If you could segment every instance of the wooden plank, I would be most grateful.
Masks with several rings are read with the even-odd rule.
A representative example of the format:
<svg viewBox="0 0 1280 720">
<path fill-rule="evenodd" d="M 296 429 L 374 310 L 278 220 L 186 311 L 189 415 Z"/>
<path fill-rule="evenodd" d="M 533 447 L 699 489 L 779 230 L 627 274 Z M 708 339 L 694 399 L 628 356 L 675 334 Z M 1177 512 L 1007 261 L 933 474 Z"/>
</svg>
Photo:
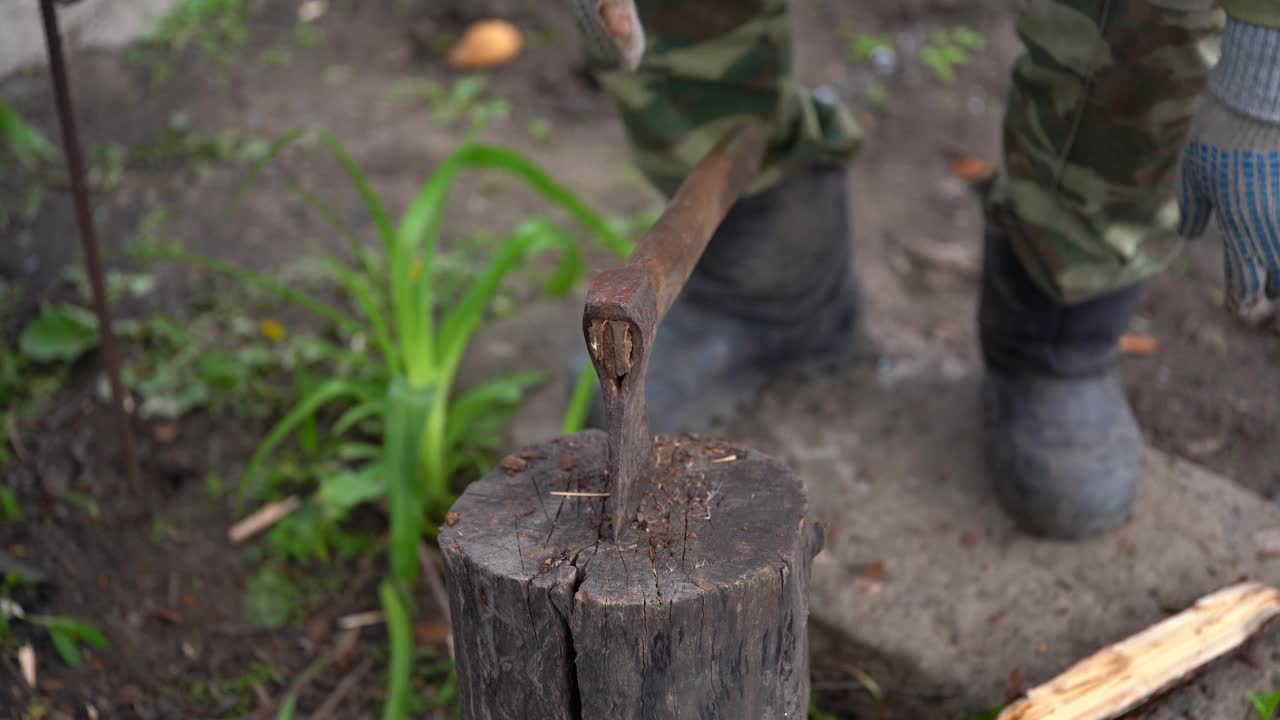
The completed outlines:
<svg viewBox="0 0 1280 720">
<path fill-rule="evenodd" d="M 1280 615 L 1280 589 L 1253 582 L 1244 582 L 1205 596 L 1192 607 L 1092 655 L 1049 682 L 1028 692 L 1026 696 L 1000 713 L 996 720 L 1111 720 L 1134 709 L 1181 683 L 1208 664 L 1238 649 Z"/>
</svg>

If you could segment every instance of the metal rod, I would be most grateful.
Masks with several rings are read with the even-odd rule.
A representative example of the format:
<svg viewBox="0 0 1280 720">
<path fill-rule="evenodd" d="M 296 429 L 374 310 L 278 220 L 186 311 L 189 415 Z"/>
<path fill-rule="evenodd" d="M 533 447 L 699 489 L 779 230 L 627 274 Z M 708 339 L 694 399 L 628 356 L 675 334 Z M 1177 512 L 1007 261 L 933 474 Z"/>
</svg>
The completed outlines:
<svg viewBox="0 0 1280 720">
<path fill-rule="evenodd" d="M 87 181 L 72 106 L 69 83 L 54 0 L 41 0 L 41 10 L 54 90 L 76 213 L 99 326 L 103 365 L 108 375 L 120 439 L 125 453 L 129 486 L 136 495 L 142 490 L 130 418 L 125 405 L 125 393 L 121 379 L 119 357 L 117 350 L 91 209 Z"/>
</svg>

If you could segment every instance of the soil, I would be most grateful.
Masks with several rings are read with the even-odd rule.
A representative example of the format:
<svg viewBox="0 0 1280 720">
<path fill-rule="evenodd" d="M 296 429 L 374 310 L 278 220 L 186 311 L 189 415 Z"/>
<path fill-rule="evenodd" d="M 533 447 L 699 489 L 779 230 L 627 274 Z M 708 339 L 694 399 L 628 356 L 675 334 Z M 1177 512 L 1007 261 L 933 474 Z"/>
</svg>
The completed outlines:
<svg viewBox="0 0 1280 720">
<path fill-rule="evenodd" d="M 40 568 L 52 579 L 31 607 L 93 619 L 112 640 L 75 672 L 57 664 L 45 637 L 35 637 L 41 677 L 38 691 L 27 691 L 11 655 L 0 661 L 0 715 L 10 718 L 38 706 L 64 717 L 151 718 L 237 717 L 234 694 L 211 680 L 243 678 L 252 667 L 273 668 L 251 683 L 256 717 L 270 717 L 292 678 L 338 643 L 335 618 L 376 608 L 382 558 L 294 569 L 307 592 L 306 621 L 272 632 L 253 629 L 241 617 L 242 590 L 259 565 L 225 535 L 237 516 L 231 502 L 210 497 L 200 482 L 211 470 L 233 478 L 261 435 L 260 425 L 200 414 L 182 420 L 177 437 L 164 443 L 139 422 L 144 492 L 127 488 L 108 407 L 97 399 L 91 356 L 39 416 L 9 435 L 19 459 L 6 470 L 5 483 L 17 490 L 28 521 L 0 527 L 0 550 Z M 81 136 L 87 149 L 154 142 L 178 111 L 189 114 L 194 131 L 274 138 L 301 124 L 323 126 L 341 139 L 394 209 L 402 207 L 463 132 L 440 121 L 420 99 L 387 103 L 388 93 L 410 78 L 453 82 L 438 39 L 456 35 L 471 20 L 494 14 L 514 21 L 527 32 L 528 45 L 517 62 L 489 74 L 492 92 L 511 101 L 512 116 L 488 130 L 488 140 L 520 149 L 604 211 L 623 216 L 652 208 L 659 199 L 628 170 L 622 134 L 608 101 L 581 72 L 566 13 L 557 4 L 509 1 L 333 2 L 319 24 L 325 39 L 312 47 L 293 46 L 294 4 L 258 3 L 247 44 L 217 63 L 190 46 L 175 56 L 171 80 L 156 87 L 126 53 L 83 52 L 70 57 Z M 873 313 L 944 341 L 966 358 L 977 357 L 972 324 L 981 221 L 973 195 L 948 169 L 956 155 L 996 162 L 1003 94 L 1018 45 L 1012 29 L 1019 4 L 1009 0 L 977 7 L 952 0 L 912 0 L 900 3 L 795 2 L 799 70 L 804 81 L 829 85 L 855 110 L 869 141 L 853 168 L 854 238 Z M 1126 385 L 1149 441 L 1166 452 L 1189 458 L 1268 497 L 1280 497 L 1274 441 L 1280 410 L 1268 389 L 1280 386 L 1280 339 L 1228 319 L 1215 300 L 1222 275 L 1215 241 L 1209 237 L 1190 246 L 1174 268 L 1148 286 L 1132 329 L 1159 339 L 1155 354 L 1125 358 Z M 268 269 L 339 241 L 287 192 L 285 175 L 323 189 L 367 235 L 372 224 L 334 162 L 318 151 L 291 153 L 247 198 L 238 215 L 225 212 L 244 175 L 243 168 L 217 167 L 199 174 L 183 163 L 162 162 L 131 170 L 118 187 L 95 194 L 99 234 L 109 254 L 127 246 L 150 213 L 165 211 L 165 232 L 197 250 Z M 76 261 L 78 237 L 68 195 L 55 190 L 34 222 L 12 228 L 0 240 L 0 275 L 28 290 L 18 316 L 30 317 L 67 263 Z M 931 29 L 964 24 L 982 33 L 987 47 L 945 84 L 907 52 L 887 78 L 848 60 L 848 33 L 887 33 L 919 47 Z M 470 178 L 455 193 L 445 230 L 499 228 L 541 211 L 541 202 L 523 191 Z M 882 717 L 860 682 L 840 661 L 838 644 L 816 642 L 815 681 L 822 707 L 840 717 Z M 58 133 L 46 74 L 33 68 L 0 81 L 0 96 L 55 139 Z M 299 711 L 308 716 L 359 665 L 357 653 L 345 653 L 302 690 Z M 150 309 L 181 315 L 197 276 L 176 270 L 166 275 Z M 382 685 L 380 674 L 367 676 L 334 716 L 374 717 Z M 49 497 L 57 486 L 91 495 L 101 508 L 96 518 Z M 379 627 L 363 630 L 359 643 L 375 658 L 385 642 Z M 527 129 L 534 118 L 546 118 L 554 129 L 549 141 L 537 140 Z M 293 48 L 288 64 L 267 64 L 263 55 L 284 46 Z M 160 517 L 171 530 L 157 539 L 152 519 Z M 519 353 L 493 351 L 510 366 L 519 362 Z M 0 180 L 22 181 L 15 168 L 4 168 Z"/>
</svg>

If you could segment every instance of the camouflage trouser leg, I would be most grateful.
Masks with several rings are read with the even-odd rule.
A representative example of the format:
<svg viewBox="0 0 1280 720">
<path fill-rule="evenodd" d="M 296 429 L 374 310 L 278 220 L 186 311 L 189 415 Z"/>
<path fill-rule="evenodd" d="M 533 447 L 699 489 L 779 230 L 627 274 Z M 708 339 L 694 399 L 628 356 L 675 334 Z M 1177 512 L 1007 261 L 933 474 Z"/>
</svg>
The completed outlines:
<svg viewBox="0 0 1280 720">
<path fill-rule="evenodd" d="M 1224 17 L 1211 0 L 1030 0 L 1016 27 L 1026 49 L 1014 66 L 1004 125 L 1004 166 L 990 199 L 993 207 L 1011 210 L 1014 249 L 1039 285 L 1055 298 L 1070 304 L 1145 280 L 1161 270 L 1179 249 L 1175 188 L 1181 147 L 1214 62 Z"/>
<path fill-rule="evenodd" d="M 770 186 L 793 169 L 815 162 L 844 162 L 853 156 L 862 142 L 862 132 L 847 110 L 797 85 L 792 74 L 792 44 L 788 0 L 637 0 L 637 6 L 650 43 L 644 62 L 636 73 L 625 72 L 588 58 L 598 78 L 619 109 L 636 165 L 656 187 L 670 196 L 692 168 L 733 124 L 747 117 L 766 123 L 773 136 L 761 176 L 748 192 L 753 194 Z"/>
</svg>

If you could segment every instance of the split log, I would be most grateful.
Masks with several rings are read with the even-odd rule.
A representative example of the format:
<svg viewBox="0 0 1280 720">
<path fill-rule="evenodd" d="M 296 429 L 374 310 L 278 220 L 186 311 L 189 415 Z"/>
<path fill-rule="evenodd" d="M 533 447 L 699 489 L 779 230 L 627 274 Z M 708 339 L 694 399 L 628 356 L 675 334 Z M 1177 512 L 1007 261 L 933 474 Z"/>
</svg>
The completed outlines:
<svg viewBox="0 0 1280 720">
<path fill-rule="evenodd" d="M 1111 720 L 1137 708 L 1183 682 L 1205 666 L 1244 645 L 1280 615 L 1280 590 L 1249 581 L 1209 594 L 1188 609 L 1092 655 L 1049 682 L 1034 689 L 998 715 L 996 720 Z"/>
<path fill-rule="evenodd" d="M 778 460 L 745 448 L 708 440 L 659 436 L 655 443 L 656 470 L 633 490 L 643 499 L 638 513 L 615 541 L 603 498 L 591 494 L 606 491 L 607 435 L 590 430 L 535 445 L 511 456 L 461 495 L 440 534 L 454 635 L 462 717 L 467 720 L 580 720 L 753 719 L 807 718 L 809 691 L 807 625 L 810 563 L 822 544 L 822 528 L 809 520 L 804 485 Z"/>
</svg>

